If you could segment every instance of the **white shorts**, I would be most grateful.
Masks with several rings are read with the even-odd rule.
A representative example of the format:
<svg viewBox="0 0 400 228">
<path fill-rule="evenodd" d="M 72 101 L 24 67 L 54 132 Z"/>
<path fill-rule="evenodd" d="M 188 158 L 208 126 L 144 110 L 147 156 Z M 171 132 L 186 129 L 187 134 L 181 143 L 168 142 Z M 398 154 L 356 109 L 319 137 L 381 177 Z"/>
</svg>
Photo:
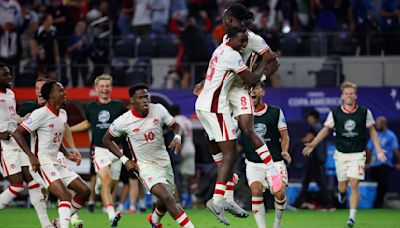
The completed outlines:
<svg viewBox="0 0 400 228">
<path fill-rule="evenodd" d="M 334 154 L 334 158 L 336 167 L 337 180 L 340 181 L 346 181 L 350 179 L 348 178 L 352 178 L 360 180 L 364 180 L 365 178 L 365 170 L 366 156 L 366 152 L 352 153 L 343 153 L 336 150 Z"/>
<path fill-rule="evenodd" d="M 65 184 L 63 185 L 68 186 L 71 182 L 77 178 L 79 178 L 79 175 L 74 172 L 65 166 L 64 166 L 60 164 L 55 164 L 49 163 L 40 166 L 40 170 L 42 177 L 44 180 L 48 188 L 54 181 L 61 179 L 60 180 Z"/>
<path fill-rule="evenodd" d="M 110 165 L 111 171 L 111 176 L 113 180 L 119 180 L 122 164 L 122 162 L 111 152 L 107 149 L 102 147 L 97 147 L 97 145 L 94 149 L 94 156 L 95 172 L 97 173 L 100 168 L 106 167 Z"/>
<path fill-rule="evenodd" d="M 253 104 L 250 94 L 249 96 L 249 91 L 247 90 L 243 87 L 236 87 L 232 86 L 230 90 L 228 95 L 229 103 L 230 107 L 233 112 L 233 116 L 236 117 L 247 114 L 253 114 Z"/>
<path fill-rule="evenodd" d="M 173 194 L 175 191 L 175 187 L 173 170 L 171 165 L 170 164 L 168 165 L 163 167 L 150 165 L 139 165 L 140 170 L 139 171 L 139 178 L 144 185 L 147 189 L 147 190 L 151 191 L 152 187 L 156 185 L 161 183 L 166 185 L 168 190 Z"/>
<path fill-rule="evenodd" d="M 196 114 L 201 123 L 205 130 L 208 135 L 210 141 L 223 142 L 223 141 L 236 140 L 237 136 L 237 129 L 230 114 L 220 113 L 214 113 L 200 110 L 196 110 Z"/>
<path fill-rule="evenodd" d="M 246 175 L 248 182 L 249 186 L 254 182 L 261 182 L 263 186 L 263 193 L 266 189 L 270 189 L 271 193 L 272 193 L 272 180 L 268 175 L 266 167 L 264 163 L 257 163 L 251 162 L 246 159 L 245 164 L 246 162 Z M 288 175 L 286 167 L 284 161 L 277 161 L 279 162 L 274 162 L 274 164 L 279 171 L 281 175 L 284 186 L 288 186 Z"/>
<path fill-rule="evenodd" d="M 22 171 L 21 167 L 27 166 L 30 167 L 30 162 L 28 157 L 22 149 L 8 149 L 4 151 L 1 151 L 1 164 L 4 177 L 10 176 L 21 172 Z"/>
</svg>

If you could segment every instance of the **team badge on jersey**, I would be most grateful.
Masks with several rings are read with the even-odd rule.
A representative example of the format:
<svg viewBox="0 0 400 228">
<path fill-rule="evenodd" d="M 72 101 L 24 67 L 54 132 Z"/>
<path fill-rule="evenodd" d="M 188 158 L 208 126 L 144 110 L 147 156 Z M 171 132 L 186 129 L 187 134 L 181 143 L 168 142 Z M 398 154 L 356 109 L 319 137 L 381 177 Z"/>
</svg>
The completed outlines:
<svg viewBox="0 0 400 228">
<path fill-rule="evenodd" d="M 344 123 L 344 127 L 346 131 L 350 132 L 354 130 L 356 125 L 355 121 L 354 121 L 350 119 L 348 120 Z"/>
<path fill-rule="evenodd" d="M 23 122 L 26 124 L 31 124 L 32 122 L 32 121 L 31 117 L 29 117 Z"/>
<path fill-rule="evenodd" d="M 104 123 L 108 122 L 110 118 L 110 114 L 109 111 L 105 110 L 103 110 L 99 112 L 98 117 L 98 121 L 102 123 Z"/>
<path fill-rule="evenodd" d="M 153 121 L 153 123 L 156 127 L 159 123 L 159 121 L 156 117 Z"/>
</svg>

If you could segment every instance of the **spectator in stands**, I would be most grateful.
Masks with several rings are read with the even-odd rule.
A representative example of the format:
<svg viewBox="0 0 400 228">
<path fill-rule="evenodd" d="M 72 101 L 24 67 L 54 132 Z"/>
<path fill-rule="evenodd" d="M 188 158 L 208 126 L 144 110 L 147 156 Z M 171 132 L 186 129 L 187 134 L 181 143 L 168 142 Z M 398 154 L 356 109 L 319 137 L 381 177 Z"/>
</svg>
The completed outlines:
<svg viewBox="0 0 400 228">
<path fill-rule="evenodd" d="M 399 32 L 400 5 L 400 1 L 392 0 L 382 0 L 382 3 L 380 13 L 381 19 L 380 23 L 383 39 L 384 48 L 385 54 L 399 54 L 398 40 L 400 36 L 395 32 Z"/>
<path fill-rule="evenodd" d="M 21 15 L 19 19 L 18 20 L 22 23 L 19 29 L 22 43 L 22 57 L 24 58 L 31 57 L 32 53 L 31 54 L 31 50 L 29 47 L 29 40 L 33 39 L 35 33 L 38 27 L 39 21 L 38 14 L 33 10 L 32 9 L 32 5 L 30 4 L 22 4 L 21 7 Z"/>
<path fill-rule="evenodd" d="M 351 0 L 340 0 L 336 2 L 337 4 L 335 11 L 335 12 L 337 19 L 339 29 L 348 29 L 349 27 L 349 17 L 348 17 L 350 5 Z"/>
<path fill-rule="evenodd" d="M 313 179 L 318 185 L 320 190 L 322 202 L 324 207 L 329 210 L 334 210 L 331 197 L 328 192 L 327 189 L 324 170 L 324 166 L 326 159 L 325 143 L 320 143 L 314 150 L 310 157 L 307 158 L 305 166 L 305 173 L 302 182 L 302 186 L 301 190 L 296 199 L 292 207 L 298 208 L 302 208 L 302 204 L 303 204 L 307 194 L 309 185 Z M 309 127 L 305 137 L 301 140 L 304 144 L 311 142 L 322 128 L 322 124 L 321 124 L 319 119 L 320 115 L 318 111 L 312 109 L 307 115 L 307 120 Z"/>
<path fill-rule="evenodd" d="M 125 1 L 122 1 L 118 19 L 117 24 L 120 34 L 120 36 L 125 37 L 133 34 L 133 32 L 131 28 L 130 22 L 132 19 L 133 10 L 134 10 L 132 2 L 128 0 L 123 0 Z"/>
<path fill-rule="evenodd" d="M 69 36 L 67 41 L 68 47 L 67 51 L 70 57 L 71 63 L 71 70 L 72 86 L 77 88 L 79 81 L 79 76 L 81 77 L 83 82 L 86 83 L 86 78 L 88 74 L 87 47 L 88 49 L 87 39 L 85 35 L 86 27 L 86 23 L 83 21 L 81 21 L 76 24 L 74 34 Z M 86 87 L 90 85 L 85 84 Z"/>
<path fill-rule="evenodd" d="M 152 31 L 158 34 L 164 34 L 166 31 L 169 18 L 170 0 L 157 0 L 159 1 L 154 1 L 151 6 L 152 14 L 152 22 L 151 27 L 152 25 Z"/>
<path fill-rule="evenodd" d="M 268 42 L 268 44 L 273 51 L 279 53 L 280 55 L 280 48 L 279 33 L 273 28 L 269 28 L 268 26 L 269 22 L 269 18 L 270 8 L 268 7 L 266 8 L 265 8 L 259 20 L 259 27 L 256 31 L 256 34 L 259 34 L 262 38 Z"/>
<path fill-rule="evenodd" d="M 316 30 L 320 31 L 333 31 L 337 30 L 337 22 L 335 13 L 336 1 L 337 0 L 312 0 L 311 3 L 311 8 L 312 14 L 316 16 L 317 20 Z"/>
<path fill-rule="evenodd" d="M 381 208 L 383 205 L 384 197 L 387 191 L 387 186 L 389 177 L 394 166 L 396 170 L 400 171 L 400 152 L 399 148 L 398 139 L 394 132 L 389 129 L 386 118 L 381 116 L 376 119 L 376 124 L 375 124 L 377 131 L 380 144 L 385 153 L 387 160 L 383 163 L 378 160 L 377 155 L 375 148 L 371 139 L 369 139 L 367 146 L 367 168 L 371 167 L 370 168 L 370 179 L 378 183 L 377 190 L 377 196 L 374 204 L 374 208 Z M 397 162 L 393 161 L 396 157 Z"/>
<path fill-rule="evenodd" d="M 276 12 L 276 21 L 278 24 L 281 31 L 285 33 L 296 30 L 297 28 L 298 22 L 298 6 L 296 0 L 279 0 L 275 8 Z"/>
<path fill-rule="evenodd" d="M 0 26 L 4 26 L 4 23 L 7 22 L 12 22 L 17 28 L 20 24 L 18 22 L 18 18 L 20 17 L 21 13 L 21 8 L 19 3 L 15 0 L 0 0 Z"/>
<path fill-rule="evenodd" d="M 52 80 L 56 80 L 57 78 L 56 68 L 60 62 L 60 57 L 58 44 L 56 40 L 56 33 L 57 29 L 53 25 L 53 17 L 49 14 L 45 14 L 42 19 L 42 25 L 38 29 L 34 37 L 31 41 L 31 45 L 33 56 L 37 61 L 39 69 L 39 77 L 43 77 L 48 78 Z"/>
<path fill-rule="evenodd" d="M 4 26 L 1 30 L 0 26 L 0 61 L 3 62 L 10 67 L 12 74 L 14 77 L 18 78 L 19 74 L 19 66 L 21 51 L 22 53 L 21 46 L 21 42 L 20 37 L 16 30 L 12 21 L 4 22 Z"/>
<path fill-rule="evenodd" d="M 65 57 L 67 44 L 67 37 L 72 33 L 72 29 L 71 27 L 76 23 L 72 21 L 71 20 L 69 9 L 62 4 L 62 0 L 50 0 L 51 4 L 50 5 L 47 9 L 47 13 L 49 13 L 53 18 L 53 24 L 56 28 L 57 33 L 56 33 L 58 45 L 59 45 L 60 57 L 63 58 Z"/>
<path fill-rule="evenodd" d="M 150 0 L 137 0 L 135 1 L 134 10 L 135 8 L 134 14 L 132 20 L 132 24 L 135 34 L 141 37 L 148 35 L 151 30 L 152 20 L 152 1 Z"/>
<path fill-rule="evenodd" d="M 184 71 L 183 78 L 181 82 L 181 87 L 184 89 L 192 85 L 189 83 L 197 83 L 203 80 L 207 67 L 207 63 L 210 56 L 207 49 L 207 46 L 204 32 L 198 28 L 195 17 L 190 16 L 186 20 L 186 25 L 184 31 L 180 34 L 180 39 L 183 45 L 183 57 Z M 192 71 L 194 73 L 194 77 L 195 81 L 191 82 L 191 75 Z"/>
<path fill-rule="evenodd" d="M 370 18 L 372 18 L 371 13 L 371 0 L 351 0 L 349 12 L 349 18 L 350 30 L 354 33 L 354 37 L 357 39 L 358 54 L 366 54 L 366 33 L 371 30 L 371 22 Z"/>
</svg>

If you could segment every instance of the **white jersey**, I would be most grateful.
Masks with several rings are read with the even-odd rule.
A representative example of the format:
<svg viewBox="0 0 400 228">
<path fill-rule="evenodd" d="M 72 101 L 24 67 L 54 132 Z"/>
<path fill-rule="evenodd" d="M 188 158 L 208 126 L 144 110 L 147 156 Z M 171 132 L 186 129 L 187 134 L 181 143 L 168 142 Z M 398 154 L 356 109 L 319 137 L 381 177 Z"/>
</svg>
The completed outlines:
<svg viewBox="0 0 400 228">
<path fill-rule="evenodd" d="M 180 126 L 183 132 L 183 136 L 182 153 L 193 153 L 195 152 L 195 148 L 193 142 L 193 129 L 191 121 L 186 116 L 182 115 L 178 115 L 176 116 L 175 117 L 176 121 Z"/>
<path fill-rule="evenodd" d="M 258 55 L 263 55 L 266 51 L 270 51 L 270 47 L 266 44 L 265 40 L 260 36 L 249 30 L 247 30 L 248 34 L 248 43 L 243 52 L 242 57 L 244 62 L 249 68 L 251 70 L 256 60 Z M 238 77 L 235 81 L 233 86 L 238 87 L 243 87 L 244 85 L 243 80 L 239 78 Z M 229 39 L 226 34 L 223 39 L 224 42 L 227 42 Z"/>
<path fill-rule="evenodd" d="M 212 57 L 209 63 L 204 86 L 202 91 L 198 97 L 195 106 L 196 110 L 200 110 L 215 113 L 226 113 L 230 112 L 229 105 L 227 101 L 227 95 L 234 80 L 237 76 L 235 75 L 247 69 L 248 69 L 239 53 L 230 47 L 228 41 L 220 45 L 213 53 Z"/>
<path fill-rule="evenodd" d="M 20 125 L 23 127 L 30 133 L 36 132 L 35 143 L 35 155 L 38 156 L 39 161 L 42 165 L 50 163 L 57 164 L 61 164 L 57 157 L 62 141 L 64 133 L 64 125 L 67 121 L 67 115 L 65 109 L 60 109 L 58 115 L 48 104 L 45 106 L 40 108 L 33 111 L 32 114 Z"/>
<path fill-rule="evenodd" d="M 133 157 L 139 166 L 146 165 L 166 166 L 170 164 L 170 159 L 164 143 L 163 130 L 162 128 L 164 124 L 170 126 L 174 124 L 175 120 L 169 113 L 163 105 L 159 104 L 150 104 L 147 116 L 142 116 L 133 109 L 128 111 L 113 121 L 109 128 L 110 134 L 115 137 L 119 137 L 126 134 L 129 147 L 130 147 Z"/>
<path fill-rule="evenodd" d="M 0 132 L 11 131 L 11 132 L 15 131 L 17 127 L 16 114 L 16 103 L 15 96 L 14 92 L 10 89 L 7 88 L 5 93 L 0 92 Z M 3 150 L 7 150 L 16 149 L 20 148 L 13 138 L 10 140 L 0 140 L 1 144 L 1 149 Z"/>
</svg>

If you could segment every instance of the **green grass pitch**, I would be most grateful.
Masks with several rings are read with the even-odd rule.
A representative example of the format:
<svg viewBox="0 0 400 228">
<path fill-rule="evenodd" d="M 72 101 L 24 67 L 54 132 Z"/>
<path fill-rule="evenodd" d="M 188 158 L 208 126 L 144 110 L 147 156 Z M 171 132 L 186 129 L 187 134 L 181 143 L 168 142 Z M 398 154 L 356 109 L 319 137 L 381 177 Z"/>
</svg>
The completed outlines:
<svg viewBox="0 0 400 228">
<path fill-rule="evenodd" d="M 348 214 L 348 210 L 338 210 L 333 212 L 308 211 L 286 212 L 283 219 L 282 228 L 326 228 L 330 227 L 335 228 L 344 228 Z M 359 210 L 357 214 L 356 227 L 365 228 L 400 228 L 400 210 Z M 39 222 L 33 209 L 19 208 L 11 207 L 0 211 L 0 227 L 15 228 L 27 228 L 40 227 Z M 197 209 L 193 210 L 187 210 L 187 214 L 196 227 L 213 228 L 226 227 L 217 221 L 217 219 L 211 213 L 204 209 Z M 85 222 L 84 227 L 91 228 L 96 228 L 109 227 L 106 215 L 97 207 L 95 213 L 91 214 L 85 209 L 79 212 L 80 216 Z M 150 227 L 147 221 L 147 213 L 139 213 L 134 215 L 124 214 L 120 222 L 118 227 L 142 228 Z M 257 227 L 252 215 L 246 219 L 235 218 L 230 215 L 228 215 L 232 228 L 244 228 Z M 163 223 L 164 227 L 180 227 L 167 214 L 163 219 Z M 272 223 L 274 218 L 274 212 L 270 209 L 266 215 L 267 227 L 272 227 Z M 49 215 L 52 219 L 57 216 L 57 209 L 49 209 Z"/>
</svg>

